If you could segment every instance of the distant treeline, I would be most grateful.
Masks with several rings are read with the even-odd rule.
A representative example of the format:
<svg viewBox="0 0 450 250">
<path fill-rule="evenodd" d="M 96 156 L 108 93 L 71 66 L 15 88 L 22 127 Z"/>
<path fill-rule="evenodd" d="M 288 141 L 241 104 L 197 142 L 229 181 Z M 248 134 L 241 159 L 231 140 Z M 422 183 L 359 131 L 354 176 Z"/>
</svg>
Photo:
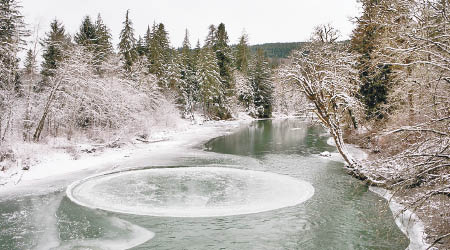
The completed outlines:
<svg viewBox="0 0 450 250">
<path fill-rule="evenodd" d="M 256 52 L 258 49 L 262 49 L 267 57 L 270 58 L 276 59 L 283 58 L 287 58 L 293 50 L 299 49 L 305 45 L 309 43 L 307 42 L 292 42 L 290 43 L 268 43 L 257 45 L 250 46 L 250 48 L 252 52 Z"/>
</svg>

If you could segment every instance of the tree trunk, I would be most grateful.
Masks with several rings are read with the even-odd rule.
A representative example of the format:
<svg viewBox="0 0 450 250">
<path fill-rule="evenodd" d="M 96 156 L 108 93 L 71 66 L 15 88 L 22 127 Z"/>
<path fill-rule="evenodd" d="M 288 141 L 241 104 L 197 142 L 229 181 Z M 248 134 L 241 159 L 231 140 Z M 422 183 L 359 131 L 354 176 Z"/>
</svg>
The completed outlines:
<svg viewBox="0 0 450 250">
<path fill-rule="evenodd" d="M 51 91 L 46 104 L 44 108 L 44 111 L 39 122 L 34 134 L 33 139 L 37 143 L 40 139 L 41 134 L 43 130 L 47 116 L 48 115 L 51 104 L 53 102 L 54 96 L 60 85 L 62 81 L 63 80 L 57 80 L 57 82 L 53 89 Z"/>
</svg>

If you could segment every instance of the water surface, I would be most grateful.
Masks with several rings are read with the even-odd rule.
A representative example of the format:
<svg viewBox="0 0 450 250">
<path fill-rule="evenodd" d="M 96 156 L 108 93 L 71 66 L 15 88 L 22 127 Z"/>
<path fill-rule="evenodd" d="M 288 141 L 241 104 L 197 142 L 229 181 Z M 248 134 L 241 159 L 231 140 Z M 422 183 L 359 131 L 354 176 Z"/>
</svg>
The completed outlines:
<svg viewBox="0 0 450 250">
<path fill-rule="evenodd" d="M 92 209 L 75 204 L 65 196 L 65 190 L 58 190 L 42 195 L 0 199 L 0 249 L 115 249 L 119 249 L 135 245 L 132 249 L 405 249 L 408 245 L 408 240 L 395 225 L 393 217 L 385 201 L 369 191 L 365 185 L 347 175 L 342 168 L 343 164 L 339 162 L 334 162 L 318 156 L 319 152 L 336 150 L 326 143 L 327 138 L 320 126 L 313 126 L 301 120 L 285 120 L 283 121 L 258 121 L 231 134 L 211 140 L 205 146 L 207 152 L 196 149 L 182 154 L 176 159 L 180 166 L 193 167 L 224 167 L 266 172 L 283 175 L 310 183 L 314 188 L 314 196 L 302 203 L 265 212 L 228 216 L 189 218 L 133 215 Z M 116 183 L 116 193 L 125 188 L 126 183 Z M 214 192 L 221 192 L 214 183 L 208 183 Z M 150 232 L 154 233 L 154 237 L 142 244 L 142 240 L 153 236 Z"/>
</svg>

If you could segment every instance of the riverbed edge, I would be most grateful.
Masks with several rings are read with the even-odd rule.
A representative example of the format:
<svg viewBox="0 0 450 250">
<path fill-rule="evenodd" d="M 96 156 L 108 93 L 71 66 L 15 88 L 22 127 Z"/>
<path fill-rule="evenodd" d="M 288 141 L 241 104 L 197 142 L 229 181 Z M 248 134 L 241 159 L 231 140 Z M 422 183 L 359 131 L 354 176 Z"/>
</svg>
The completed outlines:
<svg viewBox="0 0 450 250">
<path fill-rule="evenodd" d="M 165 135 L 166 139 L 148 143 L 136 142 L 138 143 L 128 143 L 118 148 L 108 149 L 98 154 L 84 154 L 81 159 L 70 159 L 66 157 L 59 159 L 55 156 L 50 154 L 46 156 L 48 160 L 37 164 L 25 170 L 20 166 L 20 162 L 8 172 L 0 172 L 0 178 L 3 182 L 0 186 L 0 197 L 10 192 L 17 191 L 26 193 L 30 193 L 28 190 L 33 186 L 42 182 L 49 186 L 53 179 L 90 171 L 95 171 L 106 172 L 122 168 L 122 162 L 142 158 L 142 154 L 148 154 L 149 150 L 154 155 L 163 154 L 162 150 L 175 148 L 181 150 L 185 147 L 190 147 L 207 141 L 213 138 L 224 135 L 235 129 L 249 124 L 256 119 L 245 118 L 222 121 L 208 121 L 197 124 L 190 124 L 182 130 L 174 130 L 168 131 Z M 64 165 L 64 168 L 59 167 L 57 172 L 51 172 L 59 165 Z M 72 165 L 82 165 L 86 163 L 86 167 L 78 167 Z M 199 133 L 204 130 L 204 134 Z M 113 162 L 118 160 L 118 164 Z M 167 144 L 173 145 L 167 147 Z M 135 151 L 141 151 L 135 154 Z"/>
<path fill-rule="evenodd" d="M 384 188 L 369 185 L 369 190 L 387 201 L 390 209 L 394 217 L 396 224 L 402 232 L 406 235 L 410 242 L 410 243 L 406 250 L 424 250 L 428 249 L 431 245 L 427 241 L 427 235 L 425 232 L 425 225 L 421 219 L 417 215 L 402 204 L 396 199 L 391 191 Z M 368 158 L 368 154 L 363 150 L 356 145 L 350 144 L 345 144 L 350 154 L 356 159 L 361 160 L 365 160 Z M 327 141 L 327 145 L 335 146 L 332 136 Z M 341 160 L 343 163 L 344 161 L 342 158 Z"/>
</svg>

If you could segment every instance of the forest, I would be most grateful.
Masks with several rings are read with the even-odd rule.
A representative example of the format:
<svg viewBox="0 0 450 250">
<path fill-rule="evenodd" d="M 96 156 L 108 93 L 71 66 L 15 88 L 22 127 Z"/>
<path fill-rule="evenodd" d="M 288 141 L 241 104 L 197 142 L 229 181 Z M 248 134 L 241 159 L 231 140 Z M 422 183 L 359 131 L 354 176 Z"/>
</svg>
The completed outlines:
<svg viewBox="0 0 450 250">
<path fill-rule="evenodd" d="M 112 44 L 112 34 L 99 13 L 97 17 L 86 16 L 81 22 L 77 34 L 69 34 L 64 27 L 64 20 L 54 20 L 43 37 L 28 29 L 17 0 L 0 0 L 0 166 L 4 172 L 19 158 L 27 159 L 27 152 L 14 151 L 17 145 L 44 144 L 51 138 L 64 138 L 69 141 L 91 141 L 108 144 L 119 135 L 124 136 L 134 135 L 145 139 L 152 135 L 151 127 L 174 125 L 180 118 L 194 123 L 200 115 L 206 120 L 222 120 L 237 119 L 242 112 L 256 119 L 280 116 L 315 114 L 315 118 L 332 136 L 339 152 L 346 161 L 346 171 L 370 185 L 393 190 L 407 208 L 413 210 L 424 221 L 430 246 L 445 249 L 450 243 L 450 0 L 360 0 L 362 15 L 354 19 L 356 26 L 349 41 L 341 42 L 339 32 L 330 24 L 320 24 L 312 31 L 310 40 L 300 43 L 270 44 L 251 46 L 245 33 L 234 46 L 229 40 L 225 24 L 210 25 L 208 34 L 200 46 L 200 40 L 192 44 L 188 29 L 180 48 L 172 48 L 168 32 L 163 23 L 152 23 L 145 34 L 136 34 L 133 28 L 132 12 L 125 11 L 119 45 Z M 355 144 L 365 149 L 370 154 L 368 160 L 358 161 L 348 152 L 346 144 Z M 18 54 L 23 49 L 27 51 L 22 68 Z M 42 56 L 37 49 L 38 45 L 42 46 Z M 275 62 L 269 60 L 284 58 Z"/>
<path fill-rule="evenodd" d="M 306 42 L 298 42 L 296 43 L 269 43 L 257 45 L 254 45 L 250 46 L 251 51 L 255 53 L 256 53 L 258 49 L 262 49 L 268 58 L 286 58 L 290 55 L 293 50 L 297 50 L 301 48 L 304 45 L 308 43 Z"/>
<path fill-rule="evenodd" d="M 134 123 L 134 115 L 141 112 L 151 112 L 159 108 L 171 106 L 175 109 L 179 109 L 183 118 L 193 118 L 194 112 L 200 112 L 209 119 L 227 119 L 232 117 L 232 108 L 237 105 L 254 117 L 265 118 L 271 117 L 272 101 L 270 78 L 271 74 L 266 57 L 261 50 L 251 54 L 248 45 L 247 36 L 243 34 L 237 46 L 231 48 L 224 24 L 212 25 L 202 47 L 198 41 L 196 46 L 192 47 L 187 29 L 181 49 L 171 48 L 168 34 L 163 23 L 150 25 L 145 35 L 136 39 L 131 18 L 127 10 L 116 52 L 111 42 L 111 34 L 99 14 L 95 20 L 88 16 L 82 20 L 79 31 L 72 36 L 66 32 L 62 21 L 54 20 L 43 38 L 36 37 L 33 44 L 24 44 L 24 37 L 31 35 L 26 28 L 15 1 L 5 1 L 2 5 L 5 23 L 2 27 L 2 45 L 2 89 L 1 136 L 2 142 L 19 137 L 26 141 L 40 141 L 42 132 L 46 135 L 58 136 L 64 134 L 70 135 L 75 129 L 109 128 L 113 129 L 128 123 Z M 17 52 L 29 46 L 23 69 L 18 69 Z M 42 63 L 38 68 L 36 46 L 39 42 L 43 48 Z"/>
</svg>

